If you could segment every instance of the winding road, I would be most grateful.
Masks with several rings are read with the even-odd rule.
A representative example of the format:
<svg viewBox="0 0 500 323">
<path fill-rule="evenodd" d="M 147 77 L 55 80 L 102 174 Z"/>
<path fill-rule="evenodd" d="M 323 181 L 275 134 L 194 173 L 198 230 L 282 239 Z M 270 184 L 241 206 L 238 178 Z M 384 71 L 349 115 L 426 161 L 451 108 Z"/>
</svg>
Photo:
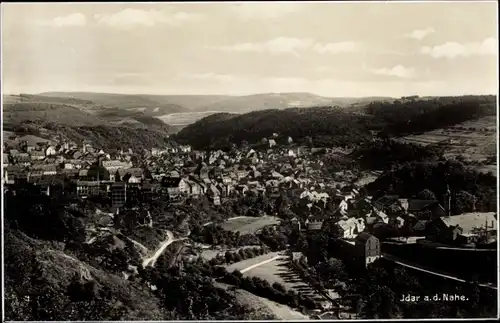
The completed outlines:
<svg viewBox="0 0 500 323">
<path fill-rule="evenodd" d="M 159 248 L 154 254 L 153 256 L 148 258 L 144 259 L 142 264 L 143 268 L 147 267 L 148 266 L 153 268 L 157 260 L 166 249 L 169 245 L 176 241 L 180 241 L 185 240 L 187 239 L 190 233 L 189 231 L 185 236 L 181 238 L 175 238 L 172 232 L 168 230 L 167 233 L 167 239 L 163 242 Z"/>
<path fill-rule="evenodd" d="M 153 267 L 159 257 L 169 245 L 175 241 L 173 233 L 171 231 L 167 231 L 167 238 L 162 244 L 152 257 L 144 259 L 142 265 L 144 268 L 148 266 Z"/>
</svg>

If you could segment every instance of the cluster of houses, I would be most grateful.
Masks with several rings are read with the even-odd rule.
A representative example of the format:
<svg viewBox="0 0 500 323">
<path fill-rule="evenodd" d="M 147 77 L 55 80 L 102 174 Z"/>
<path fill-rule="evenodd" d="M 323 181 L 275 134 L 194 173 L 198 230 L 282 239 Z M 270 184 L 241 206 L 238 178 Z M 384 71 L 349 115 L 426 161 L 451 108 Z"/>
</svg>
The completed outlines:
<svg viewBox="0 0 500 323">
<path fill-rule="evenodd" d="M 354 240 L 361 232 L 376 232 L 387 228 L 446 244 L 468 244 L 496 240 L 496 213 L 478 213 L 450 216 L 449 199 L 446 208 L 437 200 L 405 199 L 389 195 L 375 199 L 360 193 L 356 187 L 350 184 L 353 177 L 348 171 L 335 174 L 336 179 L 344 177 L 345 181 L 335 183 L 324 176 L 322 159 L 316 156 L 319 149 L 292 145 L 293 140 L 288 138 L 289 145 L 275 145 L 276 134 L 265 140 L 266 149 L 241 148 L 231 152 L 217 151 L 193 151 L 190 146 L 175 145 L 147 150 L 134 154 L 131 149 L 122 150 L 112 155 L 86 141 L 79 146 L 74 143 L 55 144 L 49 141 L 30 145 L 21 139 L 17 147 L 4 147 L 2 184 L 7 187 L 14 184 L 31 183 L 38 185 L 45 194 L 50 194 L 50 188 L 52 184 L 63 179 L 72 183 L 76 194 L 83 198 L 102 194 L 111 197 L 113 207 L 120 208 L 129 200 L 149 201 L 164 193 L 171 199 L 180 203 L 188 198 L 208 197 L 215 205 L 221 205 L 225 199 L 251 194 L 277 198 L 285 191 L 302 205 L 300 220 L 294 219 L 298 226 L 309 232 L 321 230 L 327 225 L 333 227 L 335 232 L 341 239 Z M 329 207 L 331 212 L 324 212 Z"/>
<path fill-rule="evenodd" d="M 450 207 L 451 203 L 451 194 L 447 195 L 446 208 L 437 200 L 410 199 L 389 195 L 374 199 L 370 196 L 364 196 L 355 189 L 349 190 L 343 190 L 342 194 L 333 197 L 338 201 L 333 203 L 336 208 L 334 212 L 326 216 L 324 211 L 316 215 L 310 215 L 303 223 L 295 218 L 298 227 L 313 234 L 329 225 L 338 238 L 348 241 L 354 241 L 359 234 L 368 232 L 376 234 L 382 230 L 390 230 L 389 237 L 412 237 L 417 239 L 410 240 L 419 243 L 432 243 L 437 246 L 441 245 L 466 246 L 489 245 L 495 243 L 497 238 L 497 218 L 495 212 L 474 212 L 457 215 L 451 215 Z"/>
<path fill-rule="evenodd" d="M 326 187 L 320 172 L 323 163 L 319 160 L 315 161 L 309 157 L 316 151 L 306 147 L 280 148 L 273 144 L 267 150 L 241 149 L 231 153 L 220 151 L 205 152 L 201 151 L 192 151 L 190 146 L 179 146 L 153 149 L 134 154 L 130 149 L 111 155 L 103 150 L 94 148 L 90 142 L 85 142 L 79 146 L 73 143 L 54 144 L 50 142 L 43 142 L 32 146 L 21 140 L 17 147 L 5 147 L 2 182 L 6 185 L 29 183 L 38 184 L 45 193 L 50 194 L 50 185 L 60 179 L 68 180 L 74 183 L 76 194 L 83 198 L 104 193 L 112 197 L 113 205 L 119 207 L 127 200 L 139 197 L 151 196 L 162 192 L 175 201 L 206 196 L 218 206 L 226 198 L 251 194 L 278 197 L 281 191 L 291 189 L 299 189 L 302 199 L 325 202 L 329 196 L 325 191 Z"/>
</svg>

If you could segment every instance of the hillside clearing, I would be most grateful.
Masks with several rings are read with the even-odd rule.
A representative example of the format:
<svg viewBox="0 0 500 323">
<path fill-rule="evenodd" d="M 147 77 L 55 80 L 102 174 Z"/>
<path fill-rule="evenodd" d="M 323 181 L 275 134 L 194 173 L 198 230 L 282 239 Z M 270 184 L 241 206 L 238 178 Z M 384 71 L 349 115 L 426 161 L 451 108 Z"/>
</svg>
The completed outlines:
<svg viewBox="0 0 500 323">
<path fill-rule="evenodd" d="M 491 159 L 495 157 L 497 153 L 497 143 L 496 120 L 495 116 L 488 116 L 478 119 L 465 122 L 452 127 L 442 129 L 438 129 L 417 135 L 412 135 L 400 138 L 400 141 L 425 146 L 431 145 L 444 147 L 445 151 L 444 156 L 450 158 L 455 158 L 461 155 L 467 162 L 480 163 L 484 165 L 478 165 L 475 169 L 482 172 L 487 172 L 492 171 L 496 175 L 496 166 L 491 163 Z"/>
</svg>

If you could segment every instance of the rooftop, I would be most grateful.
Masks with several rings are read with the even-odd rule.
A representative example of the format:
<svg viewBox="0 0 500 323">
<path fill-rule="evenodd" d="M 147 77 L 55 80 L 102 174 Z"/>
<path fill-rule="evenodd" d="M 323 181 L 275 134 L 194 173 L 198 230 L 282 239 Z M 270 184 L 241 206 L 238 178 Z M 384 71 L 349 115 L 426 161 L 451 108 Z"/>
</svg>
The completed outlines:
<svg viewBox="0 0 500 323">
<path fill-rule="evenodd" d="M 441 217 L 441 220 L 449 227 L 460 226 L 463 230 L 463 234 L 470 233 L 474 233 L 475 229 L 484 228 L 488 225 L 488 230 L 497 230 L 497 221 L 495 217 L 495 212 L 486 212 L 482 213 L 478 212 L 476 213 L 466 213 L 459 215 L 447 217 Z"/>
</svg>

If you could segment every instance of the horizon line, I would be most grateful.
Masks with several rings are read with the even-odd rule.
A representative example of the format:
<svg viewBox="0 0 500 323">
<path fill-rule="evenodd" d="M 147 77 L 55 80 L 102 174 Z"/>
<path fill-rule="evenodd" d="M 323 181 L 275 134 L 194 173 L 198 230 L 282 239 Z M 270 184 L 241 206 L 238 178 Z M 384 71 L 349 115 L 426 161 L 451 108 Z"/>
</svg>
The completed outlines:
<svg viewBox="0 0 500 323">
<path fill-rule="evenodd" d="M 240 94 L 235 94 L 213 93 L 208 94 L 192 93 L 178 93 L 174 94 L 170 93 L 155 93 L 139 92 L 133 93 L 116 91 L 118 92 L 84 91 L 56 91 L 28 92 L 6 93 L 2 93 L 2 96 L 11 95 L 44 95 L 48 97 L 52 97 L 48 94 L 54 94 L 54 98 L 57 93 L 76 94 L 83 94 L 81 93 L 96 94 L 123 95 L 136 95 L 165 96 L 218 96 L 239 97 L 269 94 L 310 94 L 322 97 L 335 99 L 336 98 L 350 98 L 354 99 L 373 98 L 398 98 L 416 96 L 424 98 L 425 97 L 449 97 L 472 96 L 488 96 L 490 95 L 497 96 L 499 93 L 470 93 L 430 95 L 431 94 L 417 94 L 395 95 L 375 95 L 353 96 L 333 96 L 315 93 L 313 92 L 288 91 L 278 92 L 259 92 Z"/>
</svg>

